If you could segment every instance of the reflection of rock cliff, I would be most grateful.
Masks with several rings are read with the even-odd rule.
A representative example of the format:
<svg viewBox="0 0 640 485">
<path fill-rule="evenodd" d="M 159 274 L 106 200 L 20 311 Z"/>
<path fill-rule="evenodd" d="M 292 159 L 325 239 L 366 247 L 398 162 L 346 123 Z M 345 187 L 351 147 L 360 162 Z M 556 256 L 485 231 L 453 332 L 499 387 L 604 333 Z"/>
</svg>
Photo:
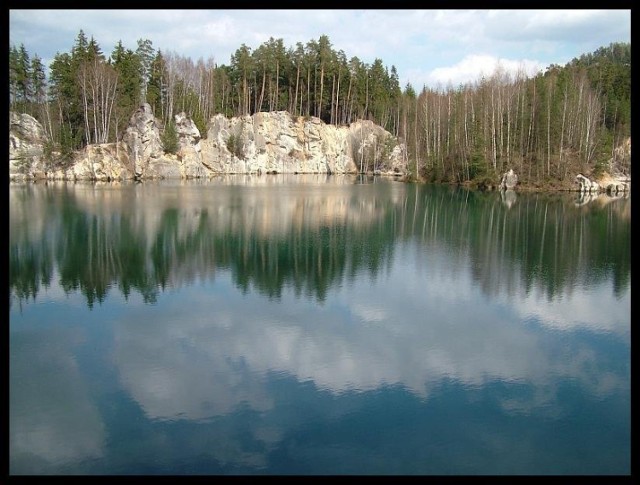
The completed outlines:
<svg viewBox="0 0 640 485">
<path fill-rule="evenodd" d="M 407 169 L 404 147 L 394 136 L 370 121 L 357 121 L 348 126 L 327 125 L 318 118 L 292 117 L 288 112 L 263 112 L 248 116 L 228 119 L 218 114 L 209 121 L 207 138 L 203 139 L 194 122 L 183 113 L 174 115 L 179 147 L 176 155 L 164 153 L 161 122 L 155 118 L 149 105 L 145 103 L 131 117 L 129 124 L 118 143 L 91 145 L 74 154 L 74 159 L 62 167 L 43 157 L 43 147 L 47 139 L 38 121 L 28 115 L 11 114 L 10 147 L 10 175 L 12 179 L 41 178 L 64 180 L 116 180 L 162 178 L 197 178 L 230 173 L 386 173 L 405 176 Z"/>
<path fill-rule="evenodd" d="M 332 183 L 326 183 L 324 175 L 262 177 L 246 175 L 229 175 L 212 182 L 164 181 L 141 184 L 28 184 L 10 187 L 10 289 L 19 300 L 33 296 L 59 271 L 63 288 L 81 289 L 90 303 L 103 297 L 110 288 L 119 287 L 126 295 L 133 289 L 152 299 L 165 287 L 179 287 L 195 280 L 215 278 L 218 270 L 230 270 L 234 284 L 243 289 L 252 289 L 277 298 L 287 286 L 323 300 L 333 285 L 364 270 L 374 277 L 387 266 L 400 241 L 417 239 L 423 245 L 445 245 L 451 254 L 471 255 L 473 275 L 482 291 L 490 295 L 502 288 L 536 285 L 551 299 L 584 278 L 603 277 L 612 272 L 615 290 L 625 287 L 629 278 L 630 198 L 612 199 L 605 207 L 597 203 L 575 208 L 568 193 L 563 199 L 522 193 L 511 207 L 507 190 L 502 198 L 474 192 L 461 192 L 439 187 L 419 187 L 391 181 L 360 185 L 356 176 L 331 177 Z M 558 257 L 558 247 L 575 247 L 580 249 Z M 610 245 L 597 244 L 605 235 Z"/>
<path fill-rule="evenodd" d="M 115 281 L 126 294 L 133 288 L 152 298 L 162 286 L 179 286 L 194 279 L 214 277 L 217 267 L 233 268 L 237 286 L 244 287 L 251 284 L 271 296 L 279 295 L 285 283 L 323 298 L 330 286 L 347 271 L 353 272 L 364 266 L 374 273 L 383 263 L 390 246 L 392 228 L 386 224 L 392 205 L 402 202 L 404 183 L 374 184 L 378 192 L 358 191 L 357 176 L 344 176 L 343 183 L 325 183 L 326 175 L 302 175 L 295 177 L 296 184 L 283 184 L 280 178 L 294 176 L 264 177 L 240 175 L 218 180 L 213 191 L 210 184 L 191 181 L 150 182 L 143 184 L 58 184 L 17 186 L 12 189 L 10 211 L 13 265 L 12 280 L 17 296 L 35 295 L 40 277 L 35 281 L 20 268 L 29 269 L 31 263 L 51 274 L 56 251 L 49 243 L 67 247 L 57 262 L 64 279 L 70 277 L 69 284 L 87 279 L 92 283 L 83 286 L 90 303 L 101 298 Z M 57 206 L 66 219 L 37 217 L 31 214 L 44 214 L 51 205 Z M 41 252 L 24 253 L 29 242 L 42 240 Z"/>
</svg>

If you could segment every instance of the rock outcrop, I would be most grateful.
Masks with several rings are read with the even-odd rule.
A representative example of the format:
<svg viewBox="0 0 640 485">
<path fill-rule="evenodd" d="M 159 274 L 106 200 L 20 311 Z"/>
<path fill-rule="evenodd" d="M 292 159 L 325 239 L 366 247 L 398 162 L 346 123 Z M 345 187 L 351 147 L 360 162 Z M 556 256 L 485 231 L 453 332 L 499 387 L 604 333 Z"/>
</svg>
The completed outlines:
<svg viewBox="0 0 640 485">
<path fill-rule="evenodd" d="M 325 124 L 318 118 L 293 117 L 287 112 L 261 112 L 254 115 L 228 119 L 222 115 L 215 115 L 209 124 L 207 139 L 202 141 L 202 154 L 210 170 L 216 173 L 353 173 L 363 171 L 405 174 L 407 170 L 402 147 L 392 135 L 370 121 L 360 121 L 341 127 Z"/>
<path fill-rule="evenodd" d="M 589 179 L 589 178 L 581 174 L 578 174 L 575 179 L 575 180 L 578 185 L 578 191 L 582 193 L 594 193 L 596 194 L 600 192 L 600 185 L 597 181 Z"/>
<path fill-rule="evenodd" d="M 219 114 L 209 120 L 206 140 L 202 139 L 199 129 L 184 112 L 174 116 L 179 148 L 175 155 L 164 153 L 162 141 L 163 128 L 152 112 L 150 105 L 145 103 L 131 115 L 130 121 L 119 142 L 101 145 L 90 145 L 75 154 L 69 168 L 43 171 L 43 176 L 53 179 L 82 180 L 115 180 L 161 178 L 196 178 L 235 173 L 351 173 L 364 172 L 382 174 L 405 175 L 407 171 L 405 148 L 394 136 L 370 121 L 357 121 L 348 126 L 327 125 L 318 118 L 292 117 L 288 112 L 262 112 L 249 116 L 229 118 Z M 36 120 L 30 117 L 10 130 L 10 144 L 15 147 L 10 158 L 10 173 L 25 171 L 17 162 L 19 155 L 26 153 L 41 157 L 43 152 L 42 128 Z M 26 116 L 12 114 L 12 118 Z"/>
<path fill-rule="evenodd" d="M 129 155 L 129 166 L 126 168 L 132 173 L 135 178 L 143 178 L 147 167 L 152 159 L 156 159 L 162 156 L 164 152 L 160 134 L 160 130 L 161 122 L 154 117 L 151 107 L 148 103 L 144 103 L 133 113 L 130 119 L 129 124 L 124 133 L 122 139 L 127 148 Z"/>
<path fill-rule="evenodd" d="M 518 182 L 518 177 L 513 170 L 514 169 L 509 169 L 509 171 L 503 174 L 501 181 L 499 186 L 500 190 L 514 190 Z"/>
<path fill-rule="evenodd" d="M 9 171 L 10 179 L 37 178 L 44 177 L 44 170 L 43 159 L 44 147 L 48 139 L 42 126 L 36 119 L 27 114 L 19 114 L 14 112 L 10 112 L 9 141 Z"/>
</svg>

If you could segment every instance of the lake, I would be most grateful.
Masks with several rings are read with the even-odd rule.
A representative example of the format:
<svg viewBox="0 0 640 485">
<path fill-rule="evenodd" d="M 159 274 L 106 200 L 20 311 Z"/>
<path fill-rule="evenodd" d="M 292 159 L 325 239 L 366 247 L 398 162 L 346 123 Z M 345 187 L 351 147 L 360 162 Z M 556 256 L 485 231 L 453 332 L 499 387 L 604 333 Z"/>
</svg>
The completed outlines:
<svg viewBox="0 0 640 485">
<path fill-rule="evenodd" d="M 393 180 L 356 176 L 294 175 L 236 176 L 200 181 L 170 181 L 112 184 L 85 183 L 11 184 L 9 190 L 9 474 L 234 474 L 285 475 L 368 474 L 413 475 L 630 474 L 631 422 L 631 250 L 631 198 L 603 199 L 580 205 L 577 194 L 477 192 L 455 187 L 408 184 Z"/>
</svg>

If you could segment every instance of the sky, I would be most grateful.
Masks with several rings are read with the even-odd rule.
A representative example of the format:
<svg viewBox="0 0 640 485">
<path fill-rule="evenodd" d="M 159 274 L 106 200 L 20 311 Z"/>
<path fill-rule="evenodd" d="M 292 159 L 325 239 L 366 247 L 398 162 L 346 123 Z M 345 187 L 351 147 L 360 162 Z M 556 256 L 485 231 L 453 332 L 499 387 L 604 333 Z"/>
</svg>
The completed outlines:
<svg viewBox="0 0 640 485">
<path fill-rule="evenodd" d="M 94 37 L 105 54 L 110 54 L 119 40 L 126 47 L 135 51 L 138 39 L 149 39 L 156 50 L 175 53 L 193 60 L 212 58 L 216 63 L 229 65 L 232 54 L 243 44 L 254 50 L 271 37 L 282 39 L 286 49 L 327 35 L 335 51 L 343 50 L 348 59 L 355 57 L 370 65 L 378 58 L 389 69 L 395 65 L 402 89 L 409 83 L 418 91 L 424 86 L 433 88 L 453 86 L 477 80 L 483 75 L 490 76 L 498 65 L 511 74 L 522 68 L 530 76 L 552 64 L 564 65 L 574 58 L 615 42 L 631 42 L 631 9 L 537 10 L 510 9 L 504 10 L 447 10 L 337 9 L 317 10 L 245 9 L 241 10 L 159 9 L 142 10 L 126 9 L 83 9 L 77 10 L 9 9 L 9 46 L 24 44 L 31 57 L 38 55 L 47 66 L 56 54 L 70 51 L 81 28 L 88 38 Z"/>
</svg>

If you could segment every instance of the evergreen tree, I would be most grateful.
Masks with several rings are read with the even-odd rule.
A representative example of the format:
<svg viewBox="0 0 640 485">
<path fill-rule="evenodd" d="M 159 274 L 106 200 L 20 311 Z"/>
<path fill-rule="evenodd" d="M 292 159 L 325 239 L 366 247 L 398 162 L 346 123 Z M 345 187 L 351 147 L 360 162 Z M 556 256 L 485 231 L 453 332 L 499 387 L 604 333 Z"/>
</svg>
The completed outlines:
<svg viewBox="0 0 640 485">
<path fill-rule="evenodd" d="M 53 99 L 55 99 L 58 129 L 57 131 L 58 141 L 65 149 L 72 150 L 80 147 L 82 140 L 82 114 L 80 110 L 80 98 L 77 86 L 77 77 L 72 57 L 69 53 L 56 53 L 50 68 L 50 92 Z"/>
<path fill-rule="evenodd" d="M 80 30 L 69 53 L 57 53 L 50 67 L 48 91 L 46 71 L 38 55 L 31 58 L 24 45 L 9 47 L 9 108 L 38 116 L 55 142 L 70 150 L 106 137 L 112 142 L 142 101 L 146 100 L 167 125 L 166 136 L 170 137 L 173 112 L 186 111 L 204 135 L 207 121 L 215 112 L 231 116 L 286 109 L 294 115 L 317 116 L 331 124 L 350 123 L 358 119 L 370 119 L 406 141 L 409 160 L 414 171 L 433 180 L 462 182 L 499 177 L 504 169 L 514 167 L 523 183 L 565 179 L 569 184 L 577 170 L 588 173 L 605 169 L 615 153 L 614 149 L 630 136 L 631 102 L 631 44 L 615 43 L 579 57 L 564 66 L 550 65 L 546 72 L 531 78 L 519 72 L 514 78 L 500 68 L 488 78 L 456 87 L 423 88 L 419 95 L 409 83 L 402 91 L 396 66 L 386 67 L 378 57 L 369 65 L 334 48 L 326 34 L 286 50 L 282 39 L 271 38 L 255 49 L 243 44 L 232 54 L 229 65 L 214 63 L 212 59 L 195 62 L 178 54 L 155 52 L 149 39 L 138 39 L 135 52 L 118 42 L 107 62 L 97 41 Z"/>
<path fill-rule="evenodd" d="M 153 112 L 161 116 L 164 120 L 164 108 L 167 97 L 166 74 L 166 68 L 163 56 L 160 50 L 158 50 L 150 67 L 149 79 L 147 87 L 146 99 L 152 108 Z"/>
<path fill-rule="evenodd" d="M 18 101 L 22 103 L 25 108 L 31 97 L 32 88 L 31 88 L 30 57 L 23 43 L 21 44 L 18 52 L 15 66 L 16 70 L 15 75 L 16 80 Z"/>
<path fill-rule="evenodd" d="M 137 45 L 136 54 L 139 60 L 140 72 L 141 90 L 140 99 L 143 101 L 148 101 L 147 96 L 148 84 L 149 84 L 152 72 L 152 65 L 155 59 L 155 52 L 152 46 L 152 41 L 148 39 L 137 39 Z"/>
<path fill-rule="evenodd" d="M 9 83 L 10 105 L 10 109 L 16 110 L 19 94 L 19 84 L 18 80 L 19 76 L 19 52 L 16 46 L 12 45 L 9 50 Z"/>
<path fill-rule="evenodd" d="M 172 154 L 176 154 L 179 148 L 178 136 L 175 124 L 171 119 L 167 125 L 162 134 L 161 139 L 163 146 L 164 152 Z"/>
<path fill-rule="evenodd" d="M 116 45 L 110 57 L 110 62 L 118 76 L 118 83 L 116 91 L 115 126 L 114 127 L 117 134 L 128 121 L 132 113 L 139 107 L 141 100 L 142 83 L 140 58 L 130 49 L 126 49 L 120 40 Z"/>
</svg>

